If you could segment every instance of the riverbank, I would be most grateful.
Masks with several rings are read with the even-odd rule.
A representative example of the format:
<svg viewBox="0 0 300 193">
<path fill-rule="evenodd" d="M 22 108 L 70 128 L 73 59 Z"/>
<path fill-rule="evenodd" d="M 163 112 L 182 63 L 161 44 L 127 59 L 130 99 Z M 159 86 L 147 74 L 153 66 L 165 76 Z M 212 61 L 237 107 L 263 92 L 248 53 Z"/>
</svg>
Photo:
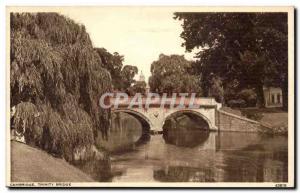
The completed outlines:
<svg viewBox="0 0 300 193">
<path fill-rule="evenodd" d="M 71 165 L 64 160 L 59 158 L 56 158 L 45 152 L 41 150 L 16 141 L 11 141 L 11 181 L 14 182 L 93 182 L 94 180 L 86 174 L 81 171 L 75 167 Z"/>
<path fill-rule="evenodd" d="M 272 134 L 287 134 L 288 132 L 288 112 L 284 111 L 279 108 L 260 108 L 262 109 L 256 108 L 248 108 L 234 109 L 226 107 L 223 107 L 222 110 L 227 112 L 230 113 L 235 114 L 239 116 L 244 116 L 250 119 L 252 119 L 261 123 L 266 128 L 261 132 Z"/>
<path fill-rule="evenodd" d="M 258 115 L 260 123 L 268 128 L 264 129 L 264 132 L 268 134 L 285 135 L 288 133 L 288 114 L 287 112 L 282 110 L 279 108 L 266 108 L 258 109 L 255 108 L 251 109 L 244 109 L 244 112 L 249 113 L 253 115 L 254 114 Z"/>
</svg>

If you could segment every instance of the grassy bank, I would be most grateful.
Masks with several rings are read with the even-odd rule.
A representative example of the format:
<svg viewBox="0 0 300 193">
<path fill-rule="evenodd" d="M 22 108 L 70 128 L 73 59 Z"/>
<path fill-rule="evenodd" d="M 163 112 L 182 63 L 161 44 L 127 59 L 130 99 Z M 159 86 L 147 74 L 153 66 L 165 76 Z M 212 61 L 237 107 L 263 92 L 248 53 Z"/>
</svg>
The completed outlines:
<svg viewBox="0 0 300 193">
<path fill-rule="evenodd" d="M 249 108 L 233 109 L 226 107 L 224 107 L 221 109 L 227 112 L 235 114 L 239 116 L 244 116 L 250 119 L 251 119 L 255 120 L 259 122 L 263 125 L 272 129 L 266 130 L 267 133 L 280 134 L 286 134 L 288 130 L 288 112 L 284 111 L 279 108 Z"/>
<path fill-rule="evenodd" d="M 14 182 L 90 182 L 94 181 L 87 175 L 75 167 L 71 165 L 62 159 L 56 158 L 45 152 L 22 143 L 11 141 L 11 181 Z"/>
</svg>

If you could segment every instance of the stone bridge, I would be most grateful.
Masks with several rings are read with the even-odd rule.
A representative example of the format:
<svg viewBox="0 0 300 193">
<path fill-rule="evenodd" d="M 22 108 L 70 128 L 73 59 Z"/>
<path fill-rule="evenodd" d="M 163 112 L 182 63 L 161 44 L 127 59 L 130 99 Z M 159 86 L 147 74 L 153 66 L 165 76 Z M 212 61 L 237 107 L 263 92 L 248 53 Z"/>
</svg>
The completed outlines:
<svg viewBox="0 0 300 193">
<path fill-rule="evenodd" d="M 165 104 L 162 108 L 159 101 L 156 103 L 152 104 L 146 108 L 145 105 L 146 98 L 143 98 L 140 105 L 133 106 L 129 109 L 129 102 L 127 101 L 119 103 L 117 108 L 112 107 L 111 109 L 112 113 L 116 113 L 120 112 L 129 114 L 138 119 L 144 128 L 150 128 L 151 131 L 155 133 L 158 132 L 162 132 L 164 124 L 166 120 L 177 113 L 190 114 L 196 115 L 204 120 L 208 125 L 210 130 L 218 130 L 218 119 L 217 121 L 218 116 L 217 114 L 222 105 L 216 102 L 214 98 L 194 98 L 193 101 L 194 107 L 189 106 L 191 98 L 184 101 L 184 105 L 178 106 L 181 103 L 177 99 L 173 105 L 178 108 L 169 108 L 171 107 Z M 114 103 L 116 99 L 111 97 L 110 102 Z"/>
</svg>

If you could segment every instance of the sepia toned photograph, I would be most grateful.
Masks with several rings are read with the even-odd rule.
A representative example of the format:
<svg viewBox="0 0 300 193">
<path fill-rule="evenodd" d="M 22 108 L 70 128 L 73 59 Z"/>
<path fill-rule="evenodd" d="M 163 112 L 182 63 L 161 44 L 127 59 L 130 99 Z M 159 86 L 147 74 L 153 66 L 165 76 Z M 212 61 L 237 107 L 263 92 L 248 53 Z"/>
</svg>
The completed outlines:
<svg viewBox="0 0 300 193">
<path fill-rule="evenodd" d="M 44 7 L 6 6 L 7 43 L 7 84 L 7 126 L 6 130 L 7 142 L 7 186 L 12 187 L 220 187 L 232 188 L 245 187 L 293 188 L 295 184 L 294 103 L 294 7 L 132 7 L 78 6 Z"/>
</svg>

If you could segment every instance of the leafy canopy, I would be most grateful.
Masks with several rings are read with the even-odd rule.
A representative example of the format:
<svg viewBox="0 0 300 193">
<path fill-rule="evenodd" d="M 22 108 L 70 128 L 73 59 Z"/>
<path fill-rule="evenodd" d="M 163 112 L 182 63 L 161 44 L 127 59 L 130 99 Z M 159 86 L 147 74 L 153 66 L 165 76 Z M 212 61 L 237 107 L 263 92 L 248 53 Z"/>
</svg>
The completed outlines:
<svg viewBox="0 0 300 193">
<path fill-rule="evenodd" d="M 151 65 L 151 77 L 149 78 L 149 82 L 150 88 L 152 92 L 156 92 L 161 94 L 164 93 L 168 93 L 169 95 L 172 93 L 193 93 L 191 92 L 200 93 L 201 91 L 198 82 L 198 76 L 194 75 L 189 72 L 192 67 L 192 63 L 184 58 L 184 56 L 176 55 L 172 55 L 168 56 L 161 53 L 158 60 L 153 62 Z"/>
<path fill-rule="evenodd" d="M 229 86 L 234 82 L 238 82 L 240 88 L 256 88 L 259 99 L 263 100 L 262 88 L 264 85 L 271 86 L 282 86 L 284 94 L 287 94 L 287 69 L 288 63 L 287 58 L 288 54 L 287 33 L 287 13 L 175 13 L 175 19 L 182 20 L 183 31 L 180 36 L 184 39 L 183 45 L 188 52 L 198 48 L 199 52 L 195 55 L 199 59 L 197 62 L 198 73 L 202 74 L 202 81 L 204 89 L 208 89 L 210 75 L 213 74 L 222 78 L 225 87 Z"/>
</svg>

